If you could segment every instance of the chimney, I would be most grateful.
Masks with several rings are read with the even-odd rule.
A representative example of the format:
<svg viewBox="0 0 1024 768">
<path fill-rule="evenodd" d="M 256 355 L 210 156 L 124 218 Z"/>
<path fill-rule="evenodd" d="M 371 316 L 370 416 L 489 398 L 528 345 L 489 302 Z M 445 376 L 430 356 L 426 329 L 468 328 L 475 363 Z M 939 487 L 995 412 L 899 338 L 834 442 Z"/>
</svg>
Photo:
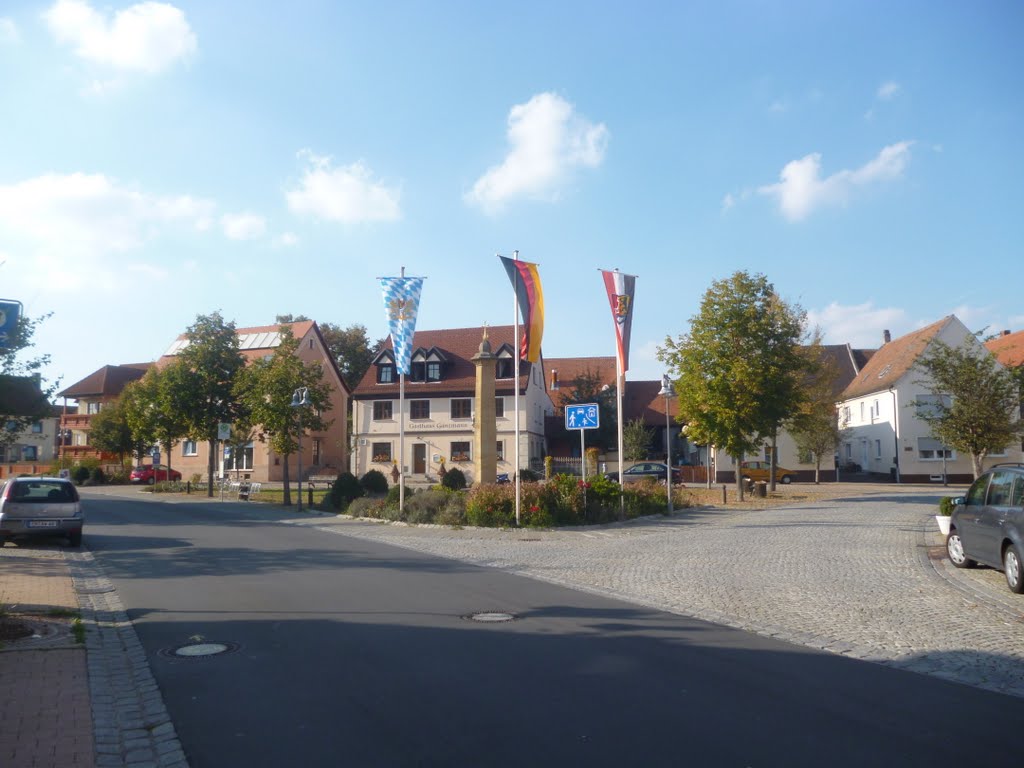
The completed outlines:
<svg viewBox="0 0 1024 768">
<path fill-rule="evenodd" d="M 552 369 L 551 374 L 551 381 L 550 390 L 559 390 L 558 373 L 556 369 Z"/>
<path fill-rule="evenodd" d="M 891 343 L 891 335 L 890 330 L 886 329 L 883 332 L 883 344 Z"/>
</svg>

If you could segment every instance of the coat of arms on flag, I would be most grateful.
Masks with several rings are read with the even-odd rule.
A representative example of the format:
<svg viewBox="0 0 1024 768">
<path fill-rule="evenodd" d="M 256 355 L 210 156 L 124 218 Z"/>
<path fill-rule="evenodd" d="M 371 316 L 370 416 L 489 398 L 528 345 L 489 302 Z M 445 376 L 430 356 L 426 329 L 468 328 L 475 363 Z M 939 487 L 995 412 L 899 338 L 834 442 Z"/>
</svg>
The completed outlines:
<svg viewBox="0 0 1024 768">
<path fill-rule="evenodd" d="M 396 370 L 401 374 L 409 375 L 411 368 L 412 346 L 420 296 L 422 291 L 423 277 L 392 277 L 380 279 L 388 324 L 394 350 Z"/>
<path fill-rule="evenodd" d="M 621 370 L 624 374 L 628 369 L 628 359 L 632 314 L 636 277 L 615 271 L 601 270 L 616 328 L 617 352 Z"/>
</svg>

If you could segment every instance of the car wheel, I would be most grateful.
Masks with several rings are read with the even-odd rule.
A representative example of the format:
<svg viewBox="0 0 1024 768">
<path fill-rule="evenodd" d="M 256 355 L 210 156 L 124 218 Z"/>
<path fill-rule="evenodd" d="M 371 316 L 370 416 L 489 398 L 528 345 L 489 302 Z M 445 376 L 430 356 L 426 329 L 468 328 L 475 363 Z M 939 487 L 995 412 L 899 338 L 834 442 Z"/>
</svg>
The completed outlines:
<svg viewBox="0 0 1024 768">
<path fill-rule="evenodd" d="M 1024 594 L 1024 573 L 1022 573 L 1022 563 L 1020 553 L 1014 544 L 1008 544 L 1003 554 L 1003 562 L 1004 572 L 1009 589 L 1013 592 L 1019 594 Z"/>
<path fill-rule="evenodd" d="M 151 476 L 147 481 L 149 485 L 154 485 L 155 483 L 155 476 Z"/>
<path fill-rule="evenodd" d="M 73 548 L 77 548 L 81 546 L 82 542 L 82 531 L 81 530 L 69 533 L 68 538 L 69 546 Z"/>
<path fill-rule="evenodd" d="M 781 479 L 782 484 L 788 484 L 792 483 L 792 476 L 788 475 L 784 475 Z"/>
<path fill-rule="evenodd" d="M 960 536 L 956 530 L 951 530 L 946 539 L 946 547 L 948 558 L 953 565 L 958 568 L 972 568 L 976 566 L 976 562 L 966 556 Z"/>
</svg>

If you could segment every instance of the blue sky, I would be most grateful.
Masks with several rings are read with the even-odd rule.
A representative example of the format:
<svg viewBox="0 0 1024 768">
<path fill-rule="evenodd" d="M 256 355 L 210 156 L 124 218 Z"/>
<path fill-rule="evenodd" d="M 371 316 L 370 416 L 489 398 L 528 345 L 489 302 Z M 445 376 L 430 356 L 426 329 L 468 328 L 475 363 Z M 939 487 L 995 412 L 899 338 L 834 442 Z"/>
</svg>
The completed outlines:
<svg viewBox="0 0 1024 768">
<path fill-rule="evenodd" d="M 1024 3 L 1016 2 L 536 2 L 507 6 L 478 2 L 120 2 L 8 2 L 0 4 L 0 298 L 21 300 L 30 316 L 54 313 L 37 334 L 37 351 L 53 356 L 47 375 L 69 385 L 103 365 L 154 360 L 198 316 L 218 309 L 240 326 L 269 324 L 277 313 L 305 314 L 321 322 L 365 324 L 374 339 L 387 333 L 377 276 L 425 275 L 419 329 L 512 323 L 513 296 L 497 253 L 539 263 L 546 303 L 545 354 L 551 357 L 614 355 L 614 329 L 598 268 L 637 274 L 629 379 L 658 379 L 657 344 L 685 332 L 709 283 L 742 269 L 765 273 L 782 296 L 803 306 L 829 342 L 876 348 L 886 328 L 896 337 L 954 312 L 973 330 L 1024 327 L 1020 290 Z"/>
</svg>

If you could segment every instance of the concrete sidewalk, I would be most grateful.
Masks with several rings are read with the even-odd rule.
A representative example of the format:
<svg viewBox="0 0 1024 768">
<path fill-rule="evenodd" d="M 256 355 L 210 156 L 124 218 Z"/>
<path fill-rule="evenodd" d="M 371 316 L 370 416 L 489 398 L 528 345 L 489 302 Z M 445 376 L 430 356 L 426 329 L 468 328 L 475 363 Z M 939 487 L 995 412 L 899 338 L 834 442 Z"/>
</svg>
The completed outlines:
<svg viewBox="0 0 1024 768">
<path fill-rule="evenodd" d="M 112 585 L 86 549 L 65 549 L 60 542 L 0 546 L 0 602 L 7 612 L 7 619 L 29 626 L 32 636 L 4 641 L 0 651 L 0 766 L 7 768 L 123 768 L 187 768 L 187 762 L 140 643 Z M 80 616 L 86 643 L 79 643 L 73 631 L 75 619 Z"/>
</svg>

